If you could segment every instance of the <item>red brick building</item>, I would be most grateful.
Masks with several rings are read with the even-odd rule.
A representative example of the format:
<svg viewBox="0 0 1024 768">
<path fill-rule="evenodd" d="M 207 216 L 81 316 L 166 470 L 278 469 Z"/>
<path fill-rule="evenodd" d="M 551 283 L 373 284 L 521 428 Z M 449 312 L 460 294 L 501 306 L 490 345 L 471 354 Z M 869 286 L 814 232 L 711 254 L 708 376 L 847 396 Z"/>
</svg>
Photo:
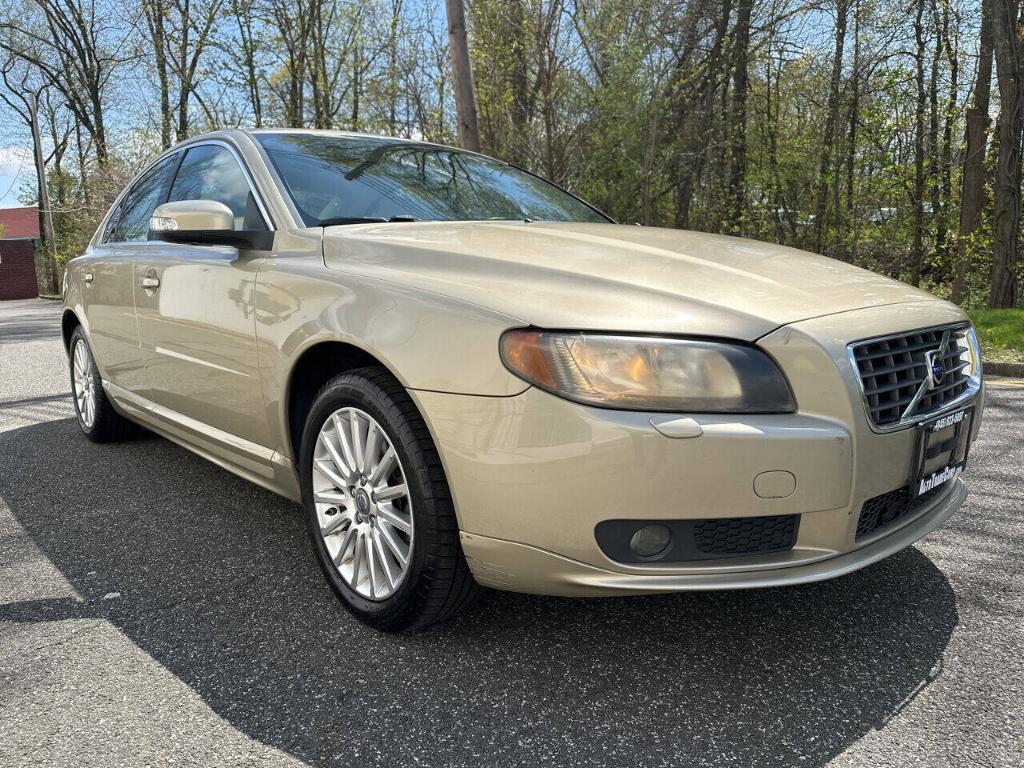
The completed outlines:
<svg viewBox="0 0 1024 768">
<path fill-rule="evenodd" d="M 0 300 L 31 298 L 38 296 L 38 283 L 35 262 L 35 248 L 40 238 L 38 209 L 34 207 L 0 208 L 0 293 Z"/>
</svg>

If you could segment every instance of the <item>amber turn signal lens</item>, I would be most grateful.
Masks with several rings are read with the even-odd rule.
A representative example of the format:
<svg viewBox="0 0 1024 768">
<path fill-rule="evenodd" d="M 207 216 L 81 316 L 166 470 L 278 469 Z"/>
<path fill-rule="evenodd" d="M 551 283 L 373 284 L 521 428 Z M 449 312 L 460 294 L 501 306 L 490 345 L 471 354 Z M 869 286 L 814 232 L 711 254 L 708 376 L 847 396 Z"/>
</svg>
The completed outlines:
<svg viewBox="0 0 1024 768">
<path fill-rule="evenodd" d="M 511 331 L 504 334 L 501 339 L 501 355 L 506 364 L 525 379 L 547 388 L 554 388 L 557 380 L 547 362 L 545 352 L 540 345 L 541 333 L 536 331 Z"/>
</svg>

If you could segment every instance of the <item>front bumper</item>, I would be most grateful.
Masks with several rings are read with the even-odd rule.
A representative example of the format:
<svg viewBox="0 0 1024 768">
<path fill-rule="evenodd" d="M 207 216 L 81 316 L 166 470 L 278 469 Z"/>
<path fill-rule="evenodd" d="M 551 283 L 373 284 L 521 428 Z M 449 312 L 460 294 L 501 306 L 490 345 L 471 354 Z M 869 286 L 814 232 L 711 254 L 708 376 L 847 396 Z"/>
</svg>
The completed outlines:
<svg viewBox="0 0 1024 768">
<path fill-rule="evenodd" d="M 959 509 L 968 494 L 960 478 L 950 484 L 950 489 L 919 515 L 871 543 L 849 552 L 785 566 L 767 566 L 741 571 L 711 571 L 704 573 L 672 574 L 628 574 L 599 568 L 526 545 L 463 533 L 462 544 L 477 582 L 492 588 L 561 596 L 601 596 L 756 588 L 811 583 L 845 575 L 898 552 L 939 527 Z"/>
<path fill-rule="evenodd" d="M 913 543 L 952 515 L 967 494 L 962 482 L 956 480 L 918 509 L 874 534 L 858 539 L 855 532 L 863 501 L 907 485 L 916 448 L 914 428 L 876 434 L 869 425 L 845 345 L 856 338 L 961 320 L 958 310 L 938 301 L 893 307 L 844 313 L 789 325 L 760 340 L 759 345 L 775 357 L 789 378 L 800 409 L 795 414 L 750 416 L 690 415 L 682 430 L 665 429 L 662 423 L 679 415 L 612 411 L 582 406 L 534 389 L 512 397 L 480 397 L 421 391 L 413 393 L 431 429 L 449 479 L 461 529 L 463 548 L 475 577 L 484 585 L 510 590 L 563 595 L 612 594 L 767 586 L 821 580 L 855 570 Z M 625 563 L 611 560 L 598 545 L 594 530 L 600 522 L 618 519 L 697 520 L 800 515 L 795 544 L 784 551 L 670 563 Z M 782 494 L 757 494 L 755 478 L 765 472 L 790 473 L 796 485 Z M 975 432 L 980 422 L 983 393 L 976 400 Z"/>
</svg>

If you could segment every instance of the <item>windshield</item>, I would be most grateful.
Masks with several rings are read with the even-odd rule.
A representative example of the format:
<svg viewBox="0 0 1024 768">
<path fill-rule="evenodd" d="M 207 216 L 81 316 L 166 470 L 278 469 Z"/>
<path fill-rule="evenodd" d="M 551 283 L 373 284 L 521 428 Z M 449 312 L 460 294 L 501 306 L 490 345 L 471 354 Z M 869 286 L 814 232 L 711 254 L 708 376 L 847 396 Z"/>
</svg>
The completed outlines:
<svg viewBox="0 0 1024 768">
<path fill-rule="evenodd" d="M 506 164 L 484 157 L 436 146 L 382 138 L 291 133 L 264 133 L 256 134 L 307 226 L 397 220 L 513 220 L 609 222 L 602 214 L 553 184 Z"/>
</svg>

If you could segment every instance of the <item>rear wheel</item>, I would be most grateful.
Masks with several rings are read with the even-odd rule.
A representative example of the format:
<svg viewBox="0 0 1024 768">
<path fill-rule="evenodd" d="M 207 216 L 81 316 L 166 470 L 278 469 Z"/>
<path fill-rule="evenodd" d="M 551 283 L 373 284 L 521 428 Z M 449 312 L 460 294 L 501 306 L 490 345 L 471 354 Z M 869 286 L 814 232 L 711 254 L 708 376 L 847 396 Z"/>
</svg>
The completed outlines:
<svg viewBox="0 0 1024 768">
<path fill-rule="evenodd" d="M 69 347 L 69 364 L 73 397 L 78 423 L 86 437 L 94 442 L 111 442 L 123 439 L 134 432 L 135 425 L 115 411 L 102 386 L 102 380 L 84 333 L 79 325 L 72 334 Z"/>
<path fill-rule="evenodd" d="M 351 612 L 368 625 L 390 632 L 418 628 L 450 617 L 470 602 L 479 592 L 462 554 L 452 500 L 438 455 L 423 420 L 405 389 L 382 368 L 364 368 L 334 377 L 317 395 L 305 425 L 301 457 L 302 489 L 308 527 L 318 562 L 334 592 Z"/>
</svg>

